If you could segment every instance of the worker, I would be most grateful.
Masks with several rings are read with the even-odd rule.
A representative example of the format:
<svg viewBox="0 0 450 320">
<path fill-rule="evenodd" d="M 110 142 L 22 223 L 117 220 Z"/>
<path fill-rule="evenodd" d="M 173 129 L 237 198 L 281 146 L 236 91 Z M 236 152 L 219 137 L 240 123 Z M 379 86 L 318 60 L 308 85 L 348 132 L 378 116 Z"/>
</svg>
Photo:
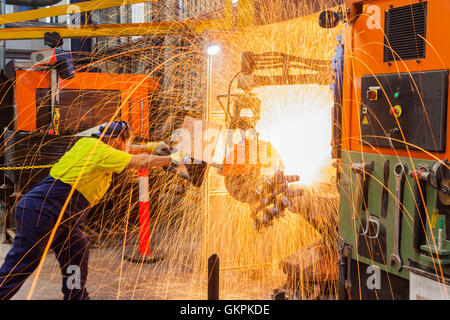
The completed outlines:
<svg viewBox="0 0 450 320">
<path fill-rule="evenodd" d="M 8 253 L 0 270 L 0 299 L 10 299 L 21 287 L 25 281 L 37 268 L 47 245 L 51 241 L 50 249 L 54 251 L 62 272 L 62 291 L 65 299 L 81 300 L 89 299 L 86 283 L 88 272 L 88 241 L 79 228 L 80 223 L 84 220 L 90 208 L 101 200 L 109 188 L 113 173 L 120 173 L 127 169 L 144 169 L 171 166 L 182 161 L 181 151 L 171 154 L 168 146 L 163 143 L 151 143 L 141 146 L 131 145 L 132 131 L 126 121 L 108 123 L 90 137 L 80 138 L 51 169 L 49 176 L 37 184 L 18 201 L 15 210 L 17 225 L 13 246 Z M 145 151 L 167 152 L 169 156 L 141 154 Z M 51 232 L 56 228 L 53 239 L 51 239 Z"/>
</svg>

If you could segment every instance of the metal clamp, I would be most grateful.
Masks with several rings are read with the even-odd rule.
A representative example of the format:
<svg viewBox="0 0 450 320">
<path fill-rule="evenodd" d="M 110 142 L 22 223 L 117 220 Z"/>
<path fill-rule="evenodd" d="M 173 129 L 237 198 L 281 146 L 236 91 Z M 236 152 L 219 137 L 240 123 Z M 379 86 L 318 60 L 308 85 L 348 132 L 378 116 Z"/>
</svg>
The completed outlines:
<svg viewBox="0 0 450 320">
<path fill-rule="evenodd" d="M 380 229 L 380 224 L 378 220 L 376 218 L 372 217 L 369 216 L 367 219 L 365 229 L 363 228 L 361 235 L 369 239 L 374 239 L 378 238 Z M 373 223 L 376 224 L 376 234 L 373 236 L 368 235 L 369 231 L 369 223 Z"/>
</svg>

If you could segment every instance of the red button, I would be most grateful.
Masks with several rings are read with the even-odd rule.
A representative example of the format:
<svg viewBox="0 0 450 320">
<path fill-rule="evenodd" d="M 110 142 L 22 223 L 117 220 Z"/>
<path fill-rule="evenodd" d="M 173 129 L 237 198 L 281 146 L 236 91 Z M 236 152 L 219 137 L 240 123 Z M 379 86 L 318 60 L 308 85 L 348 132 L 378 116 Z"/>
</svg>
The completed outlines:
<svg viewBox="0 0 450 320">
<path fill-rule="evenodd" d="M 373 100 L 371 101 L 377 100 L 377 90 L 372 89 L 368 89 L 370 90 L 367 90 L 367 100 Z"/>
<path fill-rule="evenodd" d="M 390 108 L 389 113 L 397 118 L 401 116 L 402 112 L 402 109 L 400 105 L 396 105 L 396 106 Z"/>
</svg>

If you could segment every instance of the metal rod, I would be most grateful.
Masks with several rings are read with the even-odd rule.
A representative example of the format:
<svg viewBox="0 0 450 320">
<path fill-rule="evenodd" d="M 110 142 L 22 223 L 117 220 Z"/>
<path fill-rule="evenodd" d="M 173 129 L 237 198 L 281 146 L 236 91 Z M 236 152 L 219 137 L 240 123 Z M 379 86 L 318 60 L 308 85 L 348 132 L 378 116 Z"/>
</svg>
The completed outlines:
<svg viewBox="0 0 450 320">
<path fill-rule="evenodd" d="M 208 300 L 219 300 L 219 260 L 218 255 L 214 254 L 209 257 L 208 262 Z"/>
<path fill-rule="evenodd" d="M 214 29 L 224 29 L 224 23 L 220 20 L 206 20 L 202 21 L 182 21 L 142 23 L 120 24 L 83 25 L 78 28 L 70 28 L 66 26 L 32 27 L 25 27 L 0 29 L 0 40 L 37 39 L 43 39 L 46 32 L 59 32 L 62 38 L 106 37 L 122 37 L 148 35 L 179 35 L 185 33 L 202 33 L 207 30 Z"/>
</svg>

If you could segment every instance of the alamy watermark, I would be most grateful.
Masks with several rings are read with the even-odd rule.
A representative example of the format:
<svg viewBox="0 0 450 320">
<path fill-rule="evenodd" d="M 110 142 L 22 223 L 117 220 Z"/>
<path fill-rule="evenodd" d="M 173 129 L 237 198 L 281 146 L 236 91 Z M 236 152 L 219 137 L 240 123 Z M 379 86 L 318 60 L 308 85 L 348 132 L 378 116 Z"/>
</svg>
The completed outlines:
<svg viewBox="0 0 450 320">
<path fill-rule="evenodd" d="M 81 27 L 81 10 L 79 6 L 75 5 L 69 5 L 67 8 L 68 20 L 68 28 L 71 29 L 80 29 Z"/>
<path fill-rule="evenodd" d="M 381 9 L 379 6 L 375 5 L 371 5 L 367 7 L 366 12 L 368 16 L 367 23 L 367 28 L 371 30 L 376 29 L 381 29 Z"/>
<path fill-rule="evenodd" d="M 371 265 L 367 267 L 366 273 L 370 275 L 366 281 L 366 285 L 369 290 L 373 290 L 375 289 L 380 290 L 381 288 L 381 271 L 379 267 L 375 265 Z"/>
<path fill-rule="evenodd" d="M 67 288 L 70 290 L 77 289 L 75 290 L 80 290 L 81 288 L 81 271 L 79 266 L 77 265 L 69 265 L 66 270 L 66 274 L 68 277 L 66 281 Z"/>
<path fill-rule="evenodd" d="M 180 150 L 191 157 L 182 160 L 189 165 L 192 160 L 194 164 L 200 164 L 202 161 L 211 162 L 216 154 L 222 151 L 224 154 L 224 164 L 231 164 L 254 165 L 258 164 L 265 165 L 270 165 L 276 158 L 276 151 L 272 145 L 280 145 L 279 133 L 277 129 L 265 130 L 265 138 L 268 140 L 262 141 L 258 132 L 254 129 L 242 130 L 244 129 L 223 129 L 220 127 L 208 125 L 205 121 L 197 120 L 193 120 L 189 126 L 174 130 L 171 136 L 171 141 L 176 142 L 175 149 Z"/>
</svg>

